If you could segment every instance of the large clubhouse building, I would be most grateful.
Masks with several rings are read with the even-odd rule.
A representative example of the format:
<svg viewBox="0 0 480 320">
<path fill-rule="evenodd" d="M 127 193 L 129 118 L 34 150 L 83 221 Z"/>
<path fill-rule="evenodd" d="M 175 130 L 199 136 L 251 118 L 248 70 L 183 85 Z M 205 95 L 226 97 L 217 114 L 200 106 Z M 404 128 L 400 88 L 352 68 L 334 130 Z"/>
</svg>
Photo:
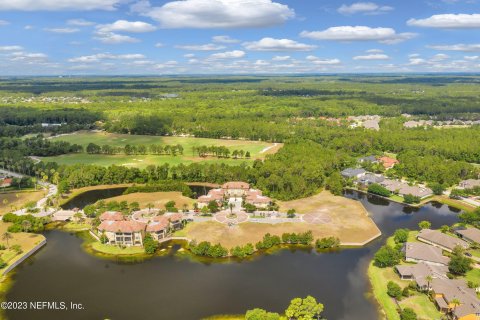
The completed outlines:
<svg viewBox="0 0 480 320">
<path fill-rule="evenodd" d="M 201 208 L 208 205 L 211 201 L 215 201 L 220 204 L 230 198 L 242 198 L 247 203 L 254 205 L 258 208 L 266 208 L 272 201 L 270 198 L 262 195 L 262 191 L 256 189 L 252 189 L 248 183 L 244 182 L 234 181 L 236 182 L 228 182 L 224 184 L 219 188 L 210 190 L 207 195 L 201 196 L 198 199 L 198 207 Z"/>
</svg>

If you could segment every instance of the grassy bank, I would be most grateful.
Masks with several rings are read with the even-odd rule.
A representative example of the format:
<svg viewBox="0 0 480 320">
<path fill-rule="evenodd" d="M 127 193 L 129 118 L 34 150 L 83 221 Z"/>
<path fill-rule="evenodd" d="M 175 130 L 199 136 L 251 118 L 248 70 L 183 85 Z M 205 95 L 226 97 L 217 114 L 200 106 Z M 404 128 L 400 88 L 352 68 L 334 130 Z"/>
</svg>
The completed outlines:
<svg viewBox="0 0 480 320">
<path fill-rule="evenodd" d="M 183 196 L 180 192 L 153 192 L 151 193 L 133 193 L 105 199 L 106 202 L 113 201 L 121 202 L 122 201 L 126 201 L 129 203 L 134 202 L 138 202 L 141 208 L 147 208 L 148 204 L 153 204 L 155 208 L 164 209 L 167 202 L 171 201 L 175 201 L 177 209 L 182 209 L 185 204 L 189 209 L 192 209 L 195 202 L 195 200 L 191 198 Z"/>
<path fill-rule="evenodd" d="M 41 199 L 45 195 L 43 190 L 38 191 L 16 191 L 4 192 L 0 193 L 0 215 L 10 212 L 16 208 L 20 209 L 28 203 L 31 202 L 36 202 Z"/>
</svg>

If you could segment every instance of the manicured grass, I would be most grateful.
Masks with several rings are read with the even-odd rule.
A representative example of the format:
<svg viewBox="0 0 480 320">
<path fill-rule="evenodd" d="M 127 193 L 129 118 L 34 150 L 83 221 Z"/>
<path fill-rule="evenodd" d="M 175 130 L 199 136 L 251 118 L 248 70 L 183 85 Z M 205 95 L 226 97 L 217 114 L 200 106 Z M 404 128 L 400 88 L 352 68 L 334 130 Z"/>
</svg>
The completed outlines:
<svg viewBox="0 0 480 320">
<path fill-rule="evenodd" d="M 480 269 L 476 269 L 474 268 L 466 273 L 465 278 L 467 282 L 470 281 L 474 282 L 472 283 L 480 284 Z"/>
<path fill-rule="evenodd" d="M 415 295 L 401 300 L 400 304 L 402 308 L 412 308 L 417 314 L 417 320 L 437 320 L 441 319 L 443 314 L 439 312 L 433 302 L 429 299 L 427 295 L 422 293 L 415 293 Z"/>
<path fill-rule="evenodd" d="M 85 147 L 91 142 L 100 145 L 125 146 L 126 144 L 139 145 L 148 145 L 153 144 L 172 145 L 181 144 L 184 148 L 184 154 L 175 156 L 165 155 L 93 155 L 84 153 L 42 158 L 43 161 L 52 161 L 62 164 L 73 164 L 78 163 L 95 164 L 104 166 L 113 165 L 111 164 L 143 168 L 149 165 L 160 165 L 166 163 L 171 165 L 186 164 L 196 162 L 206 162 L 225 163 L 231 165 L 235 165 L 244 162 L 252 163 L 254 159 L 263 159 L 265 155 L 278 151 L 282 144 L 275 145 L 271 143 L 255 141 L 214 139 L 185 137 L 169 137 L 136 135 L 114 134 L 103 132 L 80 132 L 75 134 L 63 136 L 54 139 L 82 145 Z M 232 151 L 236 149 L 239 150 L 249 151 L 251 155 L 251 159 L 219 159 L 211 157 L 203 158 L 193 153 L 193 147 L 204 145 L 226 146 Z"/>
<path fill-rule="evenodd" d="M 0 214 L 4 214 L 10 212 L 16 208 L 21 208 L 27 203 L 33 201 L 37 201 L 41 199 L 44 194 L 44 190 L 39 191 L 25 192 L 14 192 L 0 193 Z M 2 201 L 7 200 L 6 204 Z"/>
<path fill-rule="evenodd" d="M 119 201 L 117 202 L 126 201 L 129 203 L 134 202 L 138 202 L 141 208 L 146 208 L 149 203 L 153 204 L 155 208 L 161 209 L 165 209 L 165 204 L 169 201 L 175 201 L 177 209 L 183 209 L 184 203 L 190 209 L 192 209 L 195 202 L 195 200 L 184 196 L 179 192 L 154 192 L 152 193 L 133 193 L 105 199 L 106 202 L 113 201 Z"/>
<path fill-rule="evenodd" d="M 75 232 L 80 231 L 89 230 L 91 227 L 91 225 L 86 223 L 79 223 L 73 222 L 69 222 L 62 226 L 62 230 L 67 231 Z"/>
<path fill-rule="evenodd" d="M 386 285 L 389 281 L 393 281 L 401 285 L 398 276 L 395 275 L 392 268 L 379 268 L 373 265 L 373 262 L 371 262 L 368 269 L 368 276 L 370 280 L 372 287 L 373 294 L 375 298 L 380 305 L 385 315 L 388 320 L 400 320 L 396 305 L 392 298 L 388 296 L 387 292 Z"/>
<path fill-rule="evenodd" d="M 432 198 L 428 200 L 431 201 L 436 201 L 461 210 L 467 211 L 471 211 L 475 209 L 475 207 L 464 202 L 459 200 L 448 198 L 450 197 L 444 196 L 435 196 Z"/>
<path fill-rule="evenodd" d="M 101 253 L 113 255 L 128 255 L 143 254 L 145 253 L 143 247 L 138 246 L 134 246 L 122 248 L 117 246 L 103 244 L 99 242 L 92 242 L 91 244 L 91 248 L 96 251 Z"/>
<path fill-rule="evenodd" d="M 390 200 L 402 203 L 404 202 L 404 198 L 398 195 L 393 195 L 389 197 Z"/>
</svg>

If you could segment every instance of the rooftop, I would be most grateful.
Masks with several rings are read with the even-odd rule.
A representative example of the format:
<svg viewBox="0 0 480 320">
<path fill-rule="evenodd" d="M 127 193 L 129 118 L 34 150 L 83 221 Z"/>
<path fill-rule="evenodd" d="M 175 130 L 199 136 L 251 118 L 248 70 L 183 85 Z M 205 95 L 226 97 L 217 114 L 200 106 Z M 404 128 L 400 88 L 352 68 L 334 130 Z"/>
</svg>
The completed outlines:
<svg viewBox="0 0 480 320">
<path fill-rule="evenodd" d="M 449 261 L 448 257 L 442 255 L 442 249 L 424 243 L 414 242 L 407 242 L 404 247 L 405 251 L 406 258 L 414 259 L 417 260 L 421 260 L 434 263 L 439 263 L 445 265 L 447 265 Z"/>
<path fill-rule="evenodd" d="M 139 232 L 145 230 L 147 224 L 135 221 L 127 221 L 123 220 L 121 221 L 104 221 L 98 226 L 98 230 L 102 231 L 113 232 L 121 232 L 126 233 Z"/>
<path fill-rule="evenodd" d="M 468 240 L 473 241 L 480 244 L 480 230 L 476 228 L 470 227 L 468 227 L 464 229 L 459 229 L 455 230 L 456 232 L 457 233 Z"/>
<path fill-rule="evenodd" d="M 463 240 L 459 239 L 460 238 L 450 236 L 443 233 L 441 231 L 428 229 L 422 229 L 417 236 L 418 239 L 423 239 L 430 242 L 441 246 L 450 250 L 453 250 L 456 246 L 460 246 L 464 248 L 468 248 L 469 244 Z"/>
</svg>

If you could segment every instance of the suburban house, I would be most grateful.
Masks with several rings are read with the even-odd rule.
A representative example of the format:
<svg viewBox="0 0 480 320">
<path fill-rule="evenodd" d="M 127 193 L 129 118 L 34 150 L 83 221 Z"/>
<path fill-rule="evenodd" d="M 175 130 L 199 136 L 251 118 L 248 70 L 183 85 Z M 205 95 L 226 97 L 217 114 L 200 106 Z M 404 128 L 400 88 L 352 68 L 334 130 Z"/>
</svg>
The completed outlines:
<svg viewBox="0 0 480 320">
<path fill-rule="evenodd" d="M 351 179 L 353 178 L 357 179 L 363 176 L 367 173 L 367 171 L 361 168 L 346 168 L 348 169 L 344 169 L 341 173 L 342 176 L 347 179 Z"/>
<path fill-rule="evenodd" d="M 13 179 L 11 178 L 3 178 L 5 179 L 1 180 L 0 185 L 1 188 L 6 188 L 11 186 L 13 182 Z"/>
<path fill-rule="evenodd" d="M 415 242 L 407 242 L 402 249 L 405 255 L 405 261 L 410 262 L 423 263 L 431 265 L 443 266 L 447 266 L 450 259 L 442 254 L 442 249 L 425 243 Z"/>
<path fill-rule="evenodd" d="M 358 162 L 361 163 L 378 163 L 378 160 L 376 156 L 375 155 L 371 155 L 371 156 L 362 157 L 358 159 Z"/>
<path fill-rule="evenodd" d="M 395 269 L 399 275 L 402 280 L 415 281 L 418 287 L 422 290 L 426 290 L 431 288 L 431 284 L 427 279 L 428 275 L 432 278 L 438 278 L 447 279 L 446 275 L 448 271 L 448 266 L 439 266 L 423 263 L 416 263 L 418 264 L 399 265 L 395 266 Z"/>
<path fill-rule="evenodd" d="M 460 246 L 465 249 L 469 248 L 469 244 L 465 241 L 461 239 L 454 237 L 448 235 L 441 232 L 442 231 L 427 229 L 422 229 L 417 236 L 418 240 L 426 243 L 440 248 L 451 253 L 456 246 Z"/>
<path fill-rule="evenodd" d="M 372 119 L 371 120 L 367 120 L 363 122 L 363 127 L 367 129 L 370 129 L 378 131 L 380 130 L 379 124 L 378 120 Z"/>
<path fill-rule="evenodd" d="M 183 228 L 183 222 L 184 218 L 183 214 L 179 213 L 166 213 L 163 215 L 154 217 L 152 222 L 149 223 L 146 227 L 146 232 L 150 233 L 154 239 L 158 241 L 167 237 L 171 235 L 172 232 L 179 230 Z"/>
<path fill-rule="evenodd" d="M 452 279 L 434 278 L 431 284 L 432 294 L 437 305 L 440 310 L 446 313 L 451 312 L 453 316 L 453 319 L 462 320 L 476 320 L 480 315 L 480 301 L 477 297 L 475 289 L 469 288 L 462 279 Z M 454 300 L 458 300 L 460 303 L 459 305 L 453 304 Z"/>
<path fill-rule="evenodd" d="M 464 228 L 459 228 L 455 230 L 455 233 L 461 238 L 466 241 L 470 243 L 475 243 L 480 244 L 480 230 L 476 228 L 472 227 L 468 227 Z"/>
<path fill-rule="evenodd" d="M 125 220 L 125 219 L 124 215 L 120 212 L 114 211 L 106 211 L 99 216 L 100 221 L 118 221 Z"/>
<path fill-rule="evenodd" d="M 143 246 L 143 239 L 146 227 L 146 224 L 141 222 L 121 220 L 122 221 L 109 220 L 105 220 L 97 227 L 98 231 L 107 238 L 107 243 L 112 245 L 129 246 Z"/>
<path fill-rule="evenodd" d="M 410 195 L 416 196 L 422 199 L 433 195 L 433 191 L 430 188 L 418 186 L 411 186 L 407 183 L 396 180 L 385 179 L 378 183 L 391 192 L 401 195 L 401 196 Z"/>
<path fill-rule="evenodd" d="M 466 179 L 468 180 L 464 180 L 459 183 L 459 187 L 465 189 L 472 189 L 476 187 L 480 187 L 480 179 Z"/>
<path fill-rule="evenodd" d="M 387 156 L 383 156 L 378 159 L 380 163 L 384 166 L 385 169 L 389 169 L 394 167 L 395 165 L 399 163 L 399 161 L 393 158 Z"/>
<path fill-rule="evenodd" d="M 368 186 L 372 184 L 378 184 L 384 181 L 385 179 L 386 178 L 382 175 L 379 175 L 371 173 L 367 173 L 359 178 L 358 179 L 358 183 L 363 185 Z"/>
<path fill-rule="evenodd" d="M 207 195 L 202 196 L 197 199 L 199 208 L 202 208 L 208 205 L 209 202 L 216 201 L 219 205 L 225 200 L 229 198 L 241 198 L 245 199 L 245 202 L 256 206 L 260 208 L 265 208 L 272 202 L 271 198 L 263 195 L 261 190 L 256 189 L 252 189 L 248 183 L 242 182 L 228 182 L 223 184 L 221 188 L 217 189 L 213 189 L 209 191 Z"/>
</svg>

